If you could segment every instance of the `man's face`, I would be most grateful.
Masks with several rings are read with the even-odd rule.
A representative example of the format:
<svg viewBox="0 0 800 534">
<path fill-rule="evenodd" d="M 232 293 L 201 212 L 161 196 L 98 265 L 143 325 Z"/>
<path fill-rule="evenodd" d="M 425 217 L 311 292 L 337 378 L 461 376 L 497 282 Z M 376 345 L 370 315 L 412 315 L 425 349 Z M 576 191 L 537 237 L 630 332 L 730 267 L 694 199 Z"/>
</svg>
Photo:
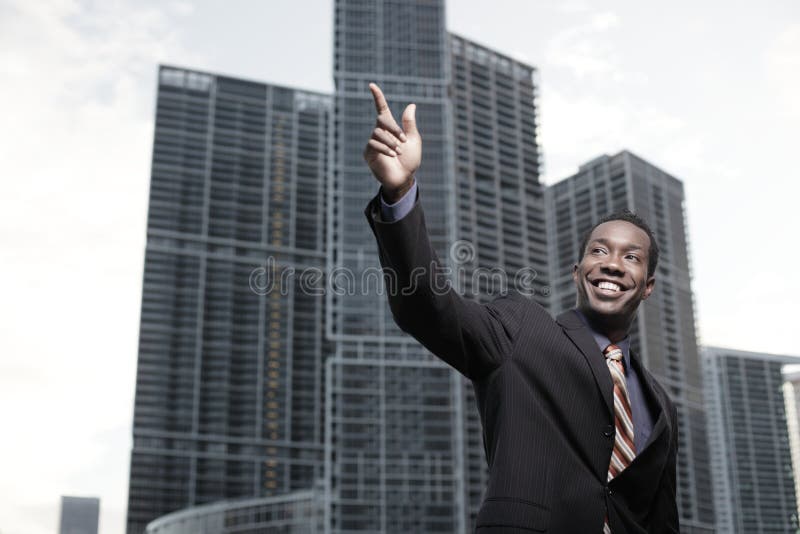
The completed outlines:
<svg viewBox="0 0 800 534">
<path fill-rule="evenodd" d="M 578 292 L 578 308 L 587 315 L 610 325 L 621 326 L 630 324 L 634 317 L 640 302 L 648 297 L 654 288 L 655 278 L 648 275 L 648 254 L 650 243 L 648 236 L 643 230 L 628 222 L 616 220 L 600 224 L 592 231 L 580 263 L 574 266 L 573 277 Z"/>
</svg>

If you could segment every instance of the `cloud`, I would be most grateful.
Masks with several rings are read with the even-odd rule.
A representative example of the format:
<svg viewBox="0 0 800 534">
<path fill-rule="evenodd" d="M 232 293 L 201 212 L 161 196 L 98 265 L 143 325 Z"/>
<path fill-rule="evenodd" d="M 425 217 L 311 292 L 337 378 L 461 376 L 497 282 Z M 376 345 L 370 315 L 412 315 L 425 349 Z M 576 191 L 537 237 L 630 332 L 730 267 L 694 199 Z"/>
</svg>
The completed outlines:
<svg viewBox="0 0 800 534">
<path fill-rule="evenodd" d="M 728 278 L 723 278 L 719 283 L 709 282 L 708 292 L 719 297 L 705 301 L 704 315 L 713 316 L 714 320 L 705 321 L 702 331 L 702 342 L 706 344 L 735 347 L 741 350 L 778 354 L 800 355 L 800 351 L 795 348 L 787 352 L 787 343 L 779 336 L 762 336 L 754 337 L 751 332 L 762 332 L 775 330 L 775 317 L 793 317 L 796 312 L 795 296 L 800 293 L 800 282 L 794 277 L 786 277 L 784 272 L 768 267 L 763 267 L 757 276 L 741 277 L 737 279 L 735 284 L 730 284 Z M 748 313 L 748 328 L 731 328 L 731 324 L 738 324 L 741 320 L 742 310 L 760 308 L 753 303 L 769 303 L 769 313 Z"/>
<path fill-rule="evenodd" d="M 800 118 L 800 100 L 797 95 L 800 87 L 800 24 L 793 24 L 786 28 L 777 35 L 767 48 L 764 54 L 764 66 L 768 83 L 772 92 L 781 101 L 781 107 L 795 118 Z"/>
<path fill-rule="evenodd" d="M 539 104 L 541 111 L 540 141 L 547 159 L 543 180 L 547 183 L 553 183 L 577 171 L 577 165 L 602 154 L 612 154 L 623 149 L 643 151 L 642 156 L 651 161 L 670 161 L 693 162 L 699 167 L 708 164 L 703 158 L 703 142 L 705 135 L 701 132 L 692 132 L 684 118 L 652 105 L 644 105 L 636 110 L 627 99 L 600 92 L 582 92 L 577 94 L 544 81 Z"/>
<path fill-rule="evenodd" d="M 139 4 L 66 0 L 12 1 L 0 9 L 0 99 L 5 127 L 0 130 L 0 292 L 0 421 L 6 438 L 0 444 L 0 498 L 4 502 L 3 530 L 34 534 L 52 532 L 58 520 L 60 494 L 94 495 L 101 497 L 101 524 L 106 532 L 123 532 L 144 241 L 157 63 L 176 57 L 192 58 L 192 52 L 183 48 L 177 22 L 193 9 L 187 2 L 164 3 L 157 8 Z"/>
<path fill-rule="evenodd" d="M 572 15 L 583 13 L 591 11 L 591 7 L 589 3 L 583 0 L 566 0 L 560 2 L 556 4 L 556 9 L 562 12 L 567 14 Z"/>
<path fill-rule="evenodd" d="M 618 15 L 612 12 L 606 12 L 602 13 L 599 13 L 593 16 L 589 25 L 594 30 L 600 32 L 608 30 L 616 27 L 619 25 L 620 19 Z"/>
<path fill-rule="evenodd" d="M 546 63 L 553 66 L 567 69 L 580 79 L 592 75 L 611 73 L 618 70 L 615 65 L 613 50 L 608 39 L 602 39 L 602 34 L 619 25 L 621 19 L 613 12 L 604 12 L 593 15 L 588 21 L 564 30 L 558 33 L 548 42 L 545 52 L 545 59 Z"/>
</svg>

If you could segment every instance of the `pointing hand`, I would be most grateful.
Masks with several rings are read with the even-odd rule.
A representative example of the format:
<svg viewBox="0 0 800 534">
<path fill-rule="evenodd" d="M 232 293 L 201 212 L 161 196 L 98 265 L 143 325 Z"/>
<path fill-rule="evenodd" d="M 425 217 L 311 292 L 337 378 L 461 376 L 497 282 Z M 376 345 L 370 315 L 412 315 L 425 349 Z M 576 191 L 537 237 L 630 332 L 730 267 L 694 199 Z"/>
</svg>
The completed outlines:
<svg viewBox="0 0 800 534">
<path fill-rule="evenodd" d="M 377 113 L 377 118 L 374 130 L 365 148 L 363 156 L 373 174 L 381 184 L 388 200 L 398 198 L 410 188 L 413 182 L 413 176 L 421 162 L 421 138 L 416 126 L 415 114 L 416 104 L 408 104 L 402 115 L 402 129 L 396 122 L 381 90 L 376 84 L 372 83 L 369 86 L 373 96 Z"/>
</svg>

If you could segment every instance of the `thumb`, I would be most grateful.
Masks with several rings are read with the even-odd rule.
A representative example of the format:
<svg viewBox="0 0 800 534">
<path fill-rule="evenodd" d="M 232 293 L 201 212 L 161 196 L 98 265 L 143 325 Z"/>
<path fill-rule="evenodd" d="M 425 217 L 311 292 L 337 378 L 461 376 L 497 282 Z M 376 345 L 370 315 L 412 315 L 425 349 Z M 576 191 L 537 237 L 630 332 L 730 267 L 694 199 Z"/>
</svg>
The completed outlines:
<svg viewBox="0 0 800 534">
<path fill-rule="evenodd" d="M 418 133 L 416 122 L 415 114 L 416 108 L 416 104 L 409 104 L 405 109 L 402 115 L 402 121 L 403 129 L 407 135 L 417 135 Z"/>
</svg>

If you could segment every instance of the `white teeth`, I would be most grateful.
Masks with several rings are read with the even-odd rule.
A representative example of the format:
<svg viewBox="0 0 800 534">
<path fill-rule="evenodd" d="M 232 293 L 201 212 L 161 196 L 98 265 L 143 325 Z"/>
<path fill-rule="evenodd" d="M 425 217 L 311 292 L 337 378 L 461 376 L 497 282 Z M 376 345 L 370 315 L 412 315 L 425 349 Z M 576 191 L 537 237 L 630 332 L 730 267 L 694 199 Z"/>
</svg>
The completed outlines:
<svg viewBox="0 0 800 534">
<path fill-rule="evenodd" d="M 616 291 L 620 291 L 620 286 L 614 283 L 605 281 L 601 281 L 598 285 L 599 289 L 604 289 Z"/>
</svg>

